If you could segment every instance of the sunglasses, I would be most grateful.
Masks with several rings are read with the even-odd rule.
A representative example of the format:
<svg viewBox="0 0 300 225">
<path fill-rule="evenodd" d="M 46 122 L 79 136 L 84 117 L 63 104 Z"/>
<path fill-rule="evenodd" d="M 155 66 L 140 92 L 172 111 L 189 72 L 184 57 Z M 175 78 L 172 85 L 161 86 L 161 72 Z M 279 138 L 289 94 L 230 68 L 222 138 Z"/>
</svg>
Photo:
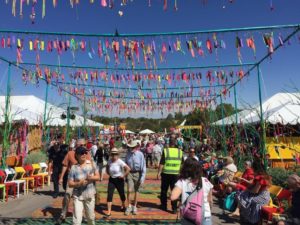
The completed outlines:
<svg viewBox="0 0 300 225">
<path fill-rule="evenodd" d="M 88 153 L 86 152 L 81 152 L 80 155 L 86 155 Z"/>
</svg>

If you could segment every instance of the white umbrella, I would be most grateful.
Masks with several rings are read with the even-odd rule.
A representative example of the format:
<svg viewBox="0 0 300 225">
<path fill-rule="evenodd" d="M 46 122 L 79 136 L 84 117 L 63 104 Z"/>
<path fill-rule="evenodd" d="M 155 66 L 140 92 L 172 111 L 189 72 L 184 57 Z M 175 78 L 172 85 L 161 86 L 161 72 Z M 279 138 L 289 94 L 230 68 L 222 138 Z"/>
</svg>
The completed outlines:
<svg viewBox="0 0 300 225">
<path fill-rule="evenodd" d="M 151 130 L 147 129 L 141 131 L 138 133 L 143 134 L 154 134 L 155 132 Z"/>
</svg>

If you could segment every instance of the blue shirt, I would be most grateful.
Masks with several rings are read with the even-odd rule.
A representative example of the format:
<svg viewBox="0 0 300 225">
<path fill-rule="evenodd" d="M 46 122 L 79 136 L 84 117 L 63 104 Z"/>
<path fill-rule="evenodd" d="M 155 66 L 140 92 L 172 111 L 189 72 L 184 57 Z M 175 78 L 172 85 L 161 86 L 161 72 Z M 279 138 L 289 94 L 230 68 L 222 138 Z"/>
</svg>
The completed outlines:
<svg viewBox="0 0 300 225">
<path fill-rule="evenodd" d="M 146 175 L 146 165 L 144 156 L 142 152 L 137 150 L 135 151 L 131 151 L 127 153 L 126 157 L 125 162 L 130 168 L 132 172 L 139 171 L 141 174 L 141 183 L 143 183 L 145 179 Z"/>
</svg>

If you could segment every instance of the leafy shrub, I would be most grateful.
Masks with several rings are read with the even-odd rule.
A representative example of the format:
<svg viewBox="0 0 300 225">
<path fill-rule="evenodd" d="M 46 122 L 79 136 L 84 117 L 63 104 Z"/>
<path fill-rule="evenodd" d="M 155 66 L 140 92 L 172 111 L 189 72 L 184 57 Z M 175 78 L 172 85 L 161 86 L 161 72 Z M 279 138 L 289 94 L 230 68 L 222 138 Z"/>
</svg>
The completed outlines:
<svg viewBox="0 0 300 225">
<path fill-rule="evenodd" d="M 47 160 L 47 156 L 44 152 L 40 151 L 35 151 L 37 152 L 33 152 L 29 153 L 25 159 L 25 163 L 26 165 L 29 164 L 33 164 L 42 162 L 46 162 Z"/>
<path fill-rule="evenodd" d="M 271 168 L 268 170 L 268 174 L 272 177 L 272 184 L 280 186 L 284 188 L 288 188 L 286 182 L 289 175 L 296 173 L 300 176 L 300 169 L 299 169 L 295 172 L 296 171 L 291 171 L 281 168 Z"/>
</svg>

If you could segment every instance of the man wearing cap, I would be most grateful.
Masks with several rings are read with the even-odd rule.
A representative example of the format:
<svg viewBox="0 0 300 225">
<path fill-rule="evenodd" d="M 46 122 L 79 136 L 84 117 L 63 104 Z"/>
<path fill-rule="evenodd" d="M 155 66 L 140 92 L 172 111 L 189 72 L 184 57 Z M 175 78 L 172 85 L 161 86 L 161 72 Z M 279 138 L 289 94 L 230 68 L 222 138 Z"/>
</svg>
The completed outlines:
<svg viewBox="0 0 300 225">
<path fill-rule="evenodd" d="M 183 159 L 183 153 L 180 149 L 176 148 L 175 141 L 175 139 L 170 139 L 170 142 L 169 147 L 164 148 L 163 154 L 161 159 L 160 164 L 158 171 L 157 178 L 161 177 L 161 204 L 160 208 L 165 211 L 167 211 L 167 195 L 169 187 L 170 187 L 171 191 L 174 187 L 177 181 L 179 173 Z M 177 210 L 177 201 L 172 201 L 171 203 L 172 207 L 172 211 L 175 215 L 176 214 Z"/>
<path fill-rule="evenodd" d="M 130 172 L 127 177 L 127 200 L 128 206 L 125 212 L 125 215 L 129 215 L 131 212 L 134 216 L 135 215 L 137 214 L 137 210 L 138 194 L 141 184 L 143 184 L 145 180 L 146 174 L 146 166 L 145 159 L 143 154 L 139 149 L 140 146 L 138 140 L 133 140 L 135 141 L 132 141 L 128 144 L 129 150 L 127 154 L 125 159 L 125 163 L 129 166 L 130 170 Z M 134 202 L 133 207 L 131 203 L 132 192 L 134 192 Z"/>
<path fill-rule="evenodd" d="M 73 188 L 70 188 L 66 181 L 67 181 L 68 175 L 70 170 L 72 166 L 78 164 L 77 160 L 75 156 L 75 148 L 78 147 L 82 147 L 86 145 L 86 143 L 85 139 L 79 139 L 76 141 L 76 145 L 75 143 L 71 143 L 69 150 L 64 159 L 62 162 L 62 171 L 60 175 L 59 183 L 64 185 L 63 186 L 65 192 L 62 205 L 62 210 L 61 215 L 57 222 L 57 224 L 61 224 L 65 220 L 68 210 L 68 208 L 71 196 L 72 196 Z M 91 156 L 89 152 L 88 152 L 86 156 L 88 160 L 91 160 Z"/>
</svg>

